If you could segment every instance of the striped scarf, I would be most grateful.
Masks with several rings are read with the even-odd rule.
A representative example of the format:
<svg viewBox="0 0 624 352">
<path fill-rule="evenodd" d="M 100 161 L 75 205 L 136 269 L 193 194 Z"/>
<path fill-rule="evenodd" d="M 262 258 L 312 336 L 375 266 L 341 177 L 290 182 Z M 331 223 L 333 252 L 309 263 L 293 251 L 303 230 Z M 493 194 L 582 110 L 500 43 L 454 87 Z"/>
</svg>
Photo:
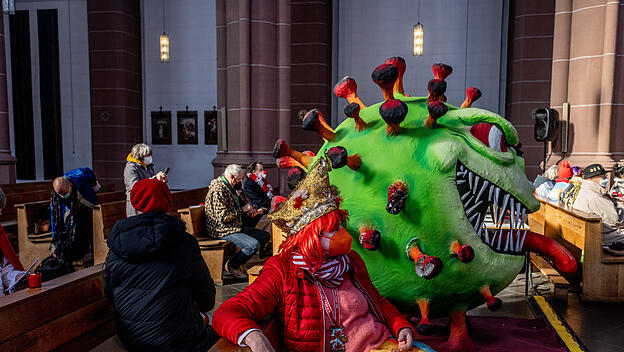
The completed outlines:
<svg viewBox="0 0 624 352">
<path fill-rule="evenodd" d="M 273 196 L 273 188 L 270 184 L 266 179 L 266 175 L 265 177 L 259 177 L 253 173 L 248 173 L 247 176 L 254 181 L 260 186 L 270 200 Z"/>
<path fill-rule="evenodd" d="M 344 278 L 344 274 L 349 270 L 349 260 L 347 255 L 343 255 L 332 257 L 322 263 L 318 269 L 314 271 L 312 267 L 307 263 L 305 259 L 301 254 L 294 252 L 292 256 L 292 262 L 296 267 L 306 271 L 321 282 L 325 287 L 336 288 L 340 286 Z"/>
</svg>

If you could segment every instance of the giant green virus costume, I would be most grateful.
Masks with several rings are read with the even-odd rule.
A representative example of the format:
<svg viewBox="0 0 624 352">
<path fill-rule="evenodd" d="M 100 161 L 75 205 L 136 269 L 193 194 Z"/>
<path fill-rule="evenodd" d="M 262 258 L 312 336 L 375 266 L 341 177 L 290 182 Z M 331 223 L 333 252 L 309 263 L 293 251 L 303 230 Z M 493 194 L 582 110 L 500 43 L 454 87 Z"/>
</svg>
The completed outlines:
<svg viewBox="0 0 624 352">
<path fill-rule="evenodd" d="M 465 311 L 485 302 L 491 310 L 499 309 L 501 301 L 493 296 L 509 284 L 521 269 L 525 250 L 538 251 L 553 259 L 556 266 L 566 274 L 576 271 L 576 264 L 569 253 L 552 241 L 524 230 L 528 214 L 540 208 L 533 194 L 533 189 L 524 172 L 524 160 L 520 155 L 517 132 L 510 122 L 495 113 L 469 106 L 482 95 L 478 89 L 470 87 L 461 108 L 445 103 L 446 78 L 453 70 L 445 64 L 433 64 L 434 78 L 428 84 L 429 96 L 412 98 L 403 91 L 402 79 L 405 71 L 405 60 L 393 56 L 373 71 L 372 78 L 382 89 L 385 101 L 366 107 L 358 97 L 356 81 L 347 76 L 335 86 L 334 93 L 350 102 L 344 111 L 348 118 L 333 131 L 317 110 L 310 110 L 303 120 L 303 128 L 315 131 L 327 141 L 317 153 L 329 157 L 334 167 L 329 179 L 340 191 L 344 208 L 349 210 L 350 218 L 347 229 L 356 240 L 353 247 L 364 259 L 374 283 L 380 292 L 404 312 L 422 316 L 416 330 L 422 334 L 430 334 L 433 327 L 428 315 L 450 314 L 451 336 L 448 343 L 451 350 L 469 350 L 474 347 L 465 330 Z M 274 154 L 282 166 L 296 166 L 303 171 L 314 159 L 313 154 L 291 150 L 283 139 L 276 143 Z M 488 229 L 484 223 L 488 211 L 498 227 Z M 510 221 L 510 230 L 500 229 L 506 215 Z"/>
</svg>

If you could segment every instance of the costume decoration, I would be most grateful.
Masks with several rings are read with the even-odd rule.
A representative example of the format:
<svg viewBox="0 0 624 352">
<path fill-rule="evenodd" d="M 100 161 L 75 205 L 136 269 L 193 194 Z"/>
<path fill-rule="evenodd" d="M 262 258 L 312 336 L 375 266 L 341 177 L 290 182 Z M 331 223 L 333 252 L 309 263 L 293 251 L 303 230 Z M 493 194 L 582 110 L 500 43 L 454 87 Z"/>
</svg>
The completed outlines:
<svg viewBox="0 0 624 352">
<path fill-rule="evenodd" d="M 417 329 L 420 333 L 430 333 L 433 327 L 428 316 L 450 313 L 451 335 L 447 349 L 467 351 L 475 348 L 468 335 L 465 324 L 465 311 L 486 302 L 491 310 L 499 306 L 494 296 L 513 280 L 522 267 L 526 250 L 546 254 L 562 274 L 570 276 L 576 272 L 576 262 L 570 253 L 554 241 L 526 230 L 527 214 L 539 209 L 539 203 L 533 195 L 534 189 L 524 173 L 524 161 L 519 155 L 519 135 L 509 121 L 494 113 L 471 107 L 482 94 L 477 88 L 469 87 L 461 108 L 445 103 L 446 79 L 453 69 L 447 64 L 433 64 L 434 79 L 426 85 L 428 97 L 410 97 L 403 89 L 404 60 L 393 56 L 373 71 L 372 80 L 381 87 L 384 101 L 367 107 L 357 95 L 357 84 L 353 78 L 345 77 L 336 84 L 333 92 L 350 103 L 345 110 L 347 117 L 335 130 L 320 121 L 320 112 L 311 113 L 316 120 L 304 121 L 305 127 L 315 131 L 326 140 L 315 160 L 334 155 L 342 159 L 347 151 L 359 156 L 362 166 L 356 172 L 349 168 L 335 168 L 331 174 L 331 181 L 340 191 L 344 199 L 343 206 L 352 215 L 346 229 L 360 240 L 352 245 L 365 261 L 375 286 L 403 312 L 422 316 Z M 305 167 L 312 161 L 279 140 L 274 147 L 274 158 L 290 156 Z M 366 235 L 362 228 L 373 229 L 384 235 L 378 245 L 371 245 L 373 234 Z M 496 229 L 488 229 L 484 223 L 488 210 L 494 220 Z M 288 231 L 298 222 L 293 214 L 282 226 Z M 508 215 L 510 222 L 510 229 L 503 229 L 501 225 Z M 297 213 L 291 206 L 285 212 Z"/>
<path fill-rule="evenodd" d="M 266 180 L 266 175 L 267 175 L 266 171 L 262 171 L 264 172 L 259 176 L 253 173 L 247 173 L 247 176 L 259 185 L 270 200 L 273 196 L 273 188 L 271 184 Z"/>
</svg>

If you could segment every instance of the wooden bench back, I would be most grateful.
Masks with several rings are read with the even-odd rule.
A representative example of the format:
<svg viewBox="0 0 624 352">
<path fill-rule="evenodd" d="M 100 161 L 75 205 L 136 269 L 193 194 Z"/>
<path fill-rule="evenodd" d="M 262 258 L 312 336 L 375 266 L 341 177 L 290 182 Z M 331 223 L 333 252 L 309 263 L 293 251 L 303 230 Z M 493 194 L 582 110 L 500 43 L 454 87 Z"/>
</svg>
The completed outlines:
<svg viewBox="0 0 624 352">
<path fill-rule="evenodd" d="M 171 208 L 170 215 L 175 216 L 179 216 L 177 210 L 191 206 L 198 205 L 204 202 L 206 195 L 208 191 L 208 187 L 203 187 L 205 188 L 200 188 L 175 192 L 172 195 L 172 204 Z"/>
<path fill-rule="evenodd" d="M 205 210 L 204 206 L 197 206 L 193 207 L 185 208 L 177 210 L 181 219 L 185 222 L 186 226 L 186 231 L 197 238 L 205 237 L 209 237 L 206 231 L 206 227 Z"/>
<path fill-rule="evenodd" d="M 0 297 L 0 321 L 6 322 L 0 325 L 0 351 L 25 351 L 32 352 L 56 350 L 67 351 L 87 351 L 103 342 L 115 334 L 113 308 L 103 296 L 102 266 L 98 265 L 46 282 L 38 289 L 25 289 L 8 296 Z"/>
</svg>

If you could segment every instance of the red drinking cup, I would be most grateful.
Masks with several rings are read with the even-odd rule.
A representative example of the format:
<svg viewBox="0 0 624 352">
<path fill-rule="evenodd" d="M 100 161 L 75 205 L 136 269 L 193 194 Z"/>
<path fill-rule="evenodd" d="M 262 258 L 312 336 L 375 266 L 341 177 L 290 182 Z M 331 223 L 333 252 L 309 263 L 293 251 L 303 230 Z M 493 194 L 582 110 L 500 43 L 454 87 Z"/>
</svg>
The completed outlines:
<svg viewBox="0 0 624 352">
<path fill-rule="evenodd" d="M 41 274 L 39 273 L 31 273 L 28 278 L 29 288 L 36 288 L 41 287 L 42 281 Z"/>
</svg>

